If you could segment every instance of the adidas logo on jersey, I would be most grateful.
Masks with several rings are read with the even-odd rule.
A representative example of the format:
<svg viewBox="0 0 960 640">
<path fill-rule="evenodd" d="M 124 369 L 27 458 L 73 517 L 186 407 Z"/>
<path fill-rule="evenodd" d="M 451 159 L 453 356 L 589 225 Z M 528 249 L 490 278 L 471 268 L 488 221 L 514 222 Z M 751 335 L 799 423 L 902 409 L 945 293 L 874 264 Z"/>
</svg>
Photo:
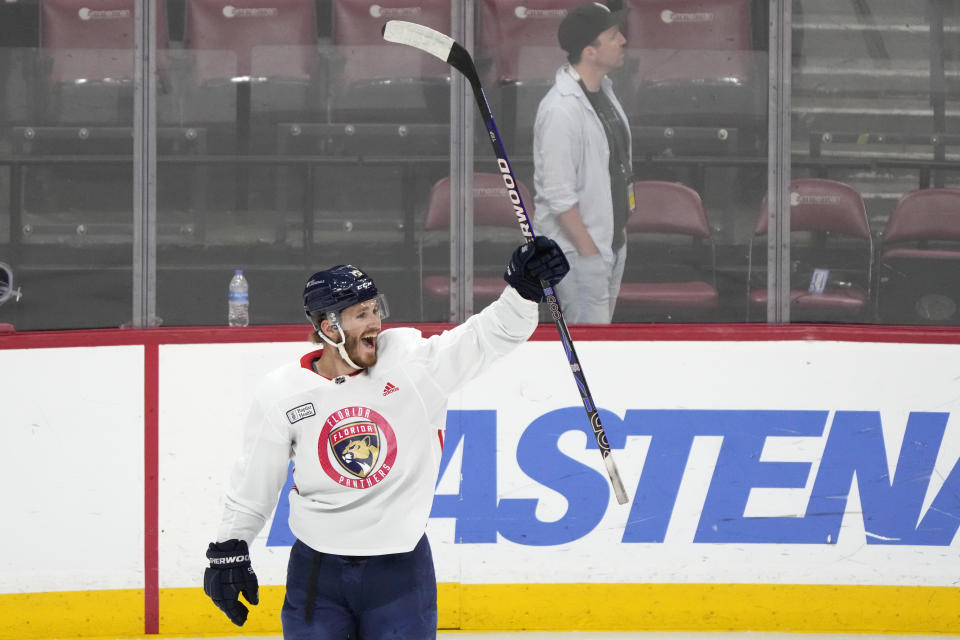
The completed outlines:
<svg viewBox="0 0 960 640">
<path fill-rule="evenodd" d="M 394 392 L 398 391 L 398 387 L 389 381 L 385 386 L 383 390 L 383 396 L 386 396 Z"/>
</svg>

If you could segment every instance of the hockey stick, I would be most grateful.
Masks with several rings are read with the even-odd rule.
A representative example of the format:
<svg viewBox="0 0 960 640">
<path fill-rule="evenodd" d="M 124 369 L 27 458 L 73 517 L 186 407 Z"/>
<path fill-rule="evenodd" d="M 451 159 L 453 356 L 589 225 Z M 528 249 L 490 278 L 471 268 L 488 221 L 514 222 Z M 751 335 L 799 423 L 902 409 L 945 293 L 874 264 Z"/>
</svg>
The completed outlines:
<svg viewBox="0 0 960 640">
<path fill-rule="evenodd" d="M 386 23 L 382 31 L 384 39 L 390 42 L 408 45 L 433 55 L 454 67 L 469 80 L 496 155 L 499 170 L 505 185 L 522 233 L 526 242 L 532 242 L 535 236 L 530 218 L 519 193 L 518 182 L 510 165 L 471 55 L 452 38 L 423 25 L 392 19 Z M 602 424 L 584 375 L 558 300 L 552 287 L 545 281 L 541 281 L 556 326 L 567 355 L 569 364 L 579 390 L 594 436 L 599 448 L 618 503 L 623 505 L 629 501 L 617 468 Z"/>
</svg>

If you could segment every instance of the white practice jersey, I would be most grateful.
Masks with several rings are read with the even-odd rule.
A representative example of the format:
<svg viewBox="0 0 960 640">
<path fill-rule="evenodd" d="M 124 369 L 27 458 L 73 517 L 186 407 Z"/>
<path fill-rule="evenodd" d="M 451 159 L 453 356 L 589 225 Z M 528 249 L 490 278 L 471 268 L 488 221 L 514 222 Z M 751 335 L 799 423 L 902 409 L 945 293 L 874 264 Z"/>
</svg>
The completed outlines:
<svg viewBox="0 0 960 640">
<path fill-rule="evenodd" d="M 426 339 L 414 328 L 385 329 L 378 338 L 378 363 L 371 368 L 332 381 L 314 372 L 312 362 L 322 355 L 322 348 L 270 373 L 257 390 L 245 428 L 243 452 L 233 469 L 218 541 L 239 538 L 250 544 L 273 510 L 286 478 L 289 460 L 294 462 L 294 488 L 289 494 L 291 532 L 314 550 L 341 555 L 377 555 L 412 551 L 423 534 L 432 504 L 441 456 L 447 398 L 492 362 L 529 338 L 538 323 L 538 307 L 508 286 L 499 299 L 458 327 Z"/>
</svg>

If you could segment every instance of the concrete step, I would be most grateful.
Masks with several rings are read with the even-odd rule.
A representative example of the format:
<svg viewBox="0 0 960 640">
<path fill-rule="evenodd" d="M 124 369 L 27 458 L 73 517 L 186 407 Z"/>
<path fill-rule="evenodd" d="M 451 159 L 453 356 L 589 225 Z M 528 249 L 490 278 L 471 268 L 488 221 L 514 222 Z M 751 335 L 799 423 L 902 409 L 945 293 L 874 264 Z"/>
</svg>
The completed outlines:
<svg viewBox="0 0 960 640">
<path fill-rule="evenodd" d="M 792 108 L 794 138 L 806 137 L 810 131 L 829 131 L 894 132 L 914 134 L 928 134 L 933 132 L 933 109 L 925 97 L 912 97 L 878 98 L 867 101 L 851 97 L 802 96 L 794 96 Z M 947 131 L 960 131 L 960 104 L 953 101 L 948 103 L 946 111 Z"/>
<path fill-rule="evenodd" d="M 794 51 L 802 57 L 810 56 L 833 57 L 843 59 L 867 58 L 882 61 L 919 60 L 930 59 L 930 25 L 921 17 L 898 22 L 867 24 L 854 22 L 816 21 L 805 19 L 801 22 L 793 24 Z M 956 51 L 960 38 L 960 24 L 948 24 L 944 30 L 944 45 L 948 51 Z"/>
<path fill-rule="evenodd" d="M 930 68 L 927 60 L 896 61 L 893 65 L 881 65 L 869 59 L 838 60 L 829 58 L 806 58 L 793 72 L 792 87 L 794 96 L 804 95 L 831 96 L 853 95 L 870 96 L 896 95 L 917 96 L 929 95 L 930 90 Z M 960 96 L 960 63 L 951 62 L 945 70 L 945 89 L 948 95 Z"/>
<path fill-rule="evenodd" d="M 876 20 L 911 19 L 925 19 L 927 8 L 927 0 L 794 0 L 793 5 L 794 17 L 802 16 L 808 19 L 813 16 L 827 17 L 837 20 L 847 19 Z M 953 0 L 943 0 L 944 15 L 955 20 L 960 16 L 960 9 Z"/>
</svg>

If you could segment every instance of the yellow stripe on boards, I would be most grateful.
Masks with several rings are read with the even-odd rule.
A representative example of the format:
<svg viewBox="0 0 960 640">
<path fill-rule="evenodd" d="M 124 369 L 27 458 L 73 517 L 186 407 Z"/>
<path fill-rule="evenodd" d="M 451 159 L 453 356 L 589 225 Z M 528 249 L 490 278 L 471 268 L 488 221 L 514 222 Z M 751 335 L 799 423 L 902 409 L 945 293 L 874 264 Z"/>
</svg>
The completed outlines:
<svg viewBox="0 0 960 640">
<path fill-rule="evenodd" d="M 463 587 L 458 583 L 438 583 L 438 627 L 442 629 L 459 629 L 461 624 L 462 612 L 461 600 L 463 592 Z"/>
<path fill-rule="evenodd" d="M 529 585 L 461 585 L 461 629 L 489 629 L 651 631 L 753 631 L 827 633 L 956 633 L 960 632 L 960 589 L 935 587 L 800 585 L 660 584 L 533 584 Z"/>
<path fill-rule="evenodd" d="M 284 586 L 260 586 L 260 604 L 252 608 L 247 622 L 241 629 L 233 625 L 220 610 L 216 608 L 202 590 L 197 588 L 173 589 L 162 589 L 160 595 L 160 634 L 218 634 L 279 633 L 281 629 L 280 613 L 284 596 Z M 438 584 L 438 608 L 440 628 L 457 628 L 460 618 L 460 585 L 451 583 Z"/>
<path fill-rule="evenodd" d="M 566 584 L 484 585 L 444 583 L 438 587 L 439 628 L 475 631 L 545 630 L 618 631 L 750 631 L 826 633 L 872 633 L 931 634 L 960 632 L 960 588 L 932 587 L 802 585 L 660 584 Z M 143 637 L 143 590 L 0 594 L 0 640 L 42 640 L 102 637 Z M 242 628 L 234 626 L 198 588 L 160 590 L 160 636 L 219 635 L 259 635 L 279 633 L 283 586 L 262 586 L 259 602 Z"/>
<path fill-rule="evenodd" d="M 42 593 L 0 594 L 0 640 L 46 640 L 54 638 L 73 638 L 85 636 L 142 637 L 144 629 L 144 590 L 103 590 L 99 591 L 77 591 Z"/>
<path fill-rule="evenodd" d="M 259 635 L 280 633 L 281 627 L 280 615 L 285 590 L 284 586 L 273 586 L 261 585 L 259 591 L 259 604 L 254 606 L 248 604 L 241 595 L 240 599 L 250 610 L 247 621 L 242 627 L 235 626 L 221 610 L 216 607 L 200 588 L 160 589 L 160 619 L 159 630 L 161 635 L 206 634 L 231 635 Z"/>
</svg>

